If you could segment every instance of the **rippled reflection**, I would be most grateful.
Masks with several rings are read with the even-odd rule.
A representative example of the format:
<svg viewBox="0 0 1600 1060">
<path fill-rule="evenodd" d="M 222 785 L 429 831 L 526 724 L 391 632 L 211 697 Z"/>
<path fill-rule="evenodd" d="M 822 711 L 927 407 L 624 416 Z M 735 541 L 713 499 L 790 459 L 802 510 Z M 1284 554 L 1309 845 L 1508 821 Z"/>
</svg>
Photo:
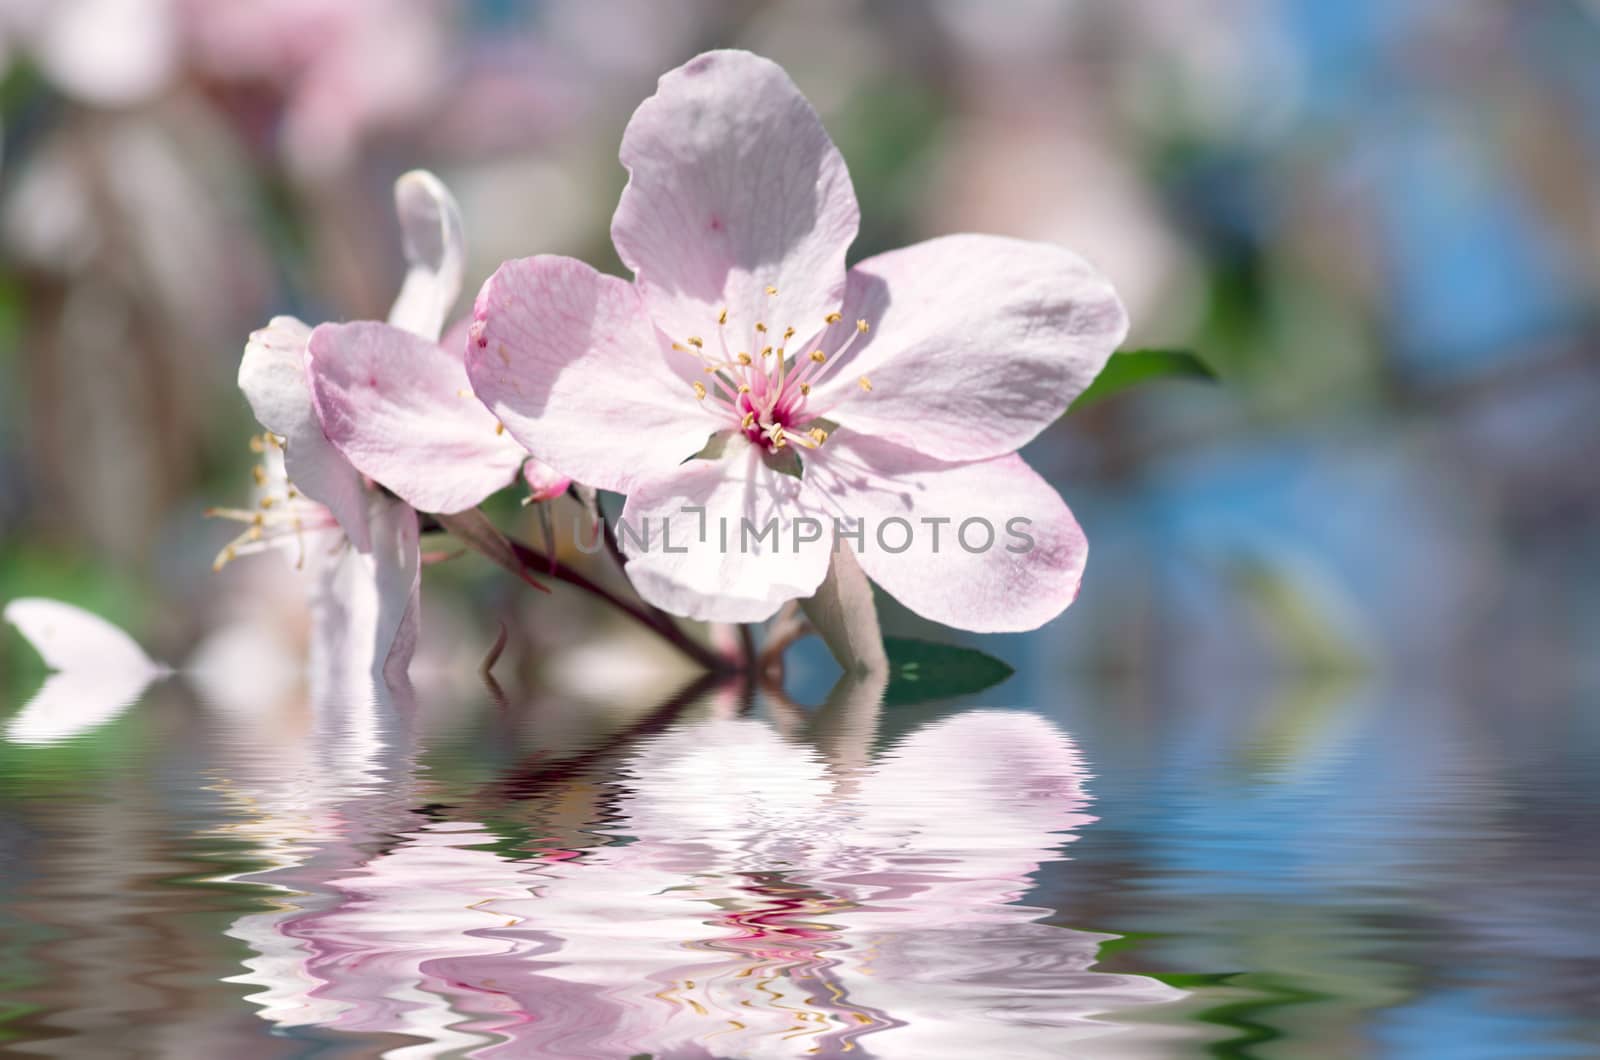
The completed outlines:
<svg viewBox="0 0 1600 1060">
<path fill-rule="evenodd" d="M 1103 936 L 1039 923 L 1047 911 L 1021 904 L 1035 872 L 1089 823 L 1082 759 L 1069 737 L 1033 713 L 978 710 L 922 726 L 873 757 L 878 689 L 847 688 L 817 715 L 776 704 L 771 722 L 741 715 L 726 695 L 701 712 L 618 745 L 613 756 L 537 754 L 489 785 L 450 797 L 415 768 L 408 701 L 379 700 L 354 739 L 329 742 L 317 724 L 222 785 L 239 817 L 229 828 L 261 845 L 272 867 L 242 878 L 275 889 L 270 909 L 238 918 L 228 930 L 254 953 L 236 980 L 258 988 L 249 998 L 274 1025 L 416 1038 L 389 1056 L 772 1056 L 862 1053 L 887 1057 L 1061 1056 L 1063 1044 L 1127 1029 L 1100 1015 L 1182 996 L 1154 979 L 1092 971 Z"/>
</svg>

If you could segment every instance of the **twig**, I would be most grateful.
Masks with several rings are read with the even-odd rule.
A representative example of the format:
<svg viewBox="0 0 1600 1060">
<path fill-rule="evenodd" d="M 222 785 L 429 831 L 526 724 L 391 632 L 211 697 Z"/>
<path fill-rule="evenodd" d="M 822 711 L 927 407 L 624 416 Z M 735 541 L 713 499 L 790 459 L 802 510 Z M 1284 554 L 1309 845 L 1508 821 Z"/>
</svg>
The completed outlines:
<svg viewBox="0 0 1600 1060">
<path fill-rule="evenodd" d="M 732 668 L 727 660 L 690 637 L 673 621 L 662 612 L 655 612 L 628 601 L 552 556 L 512 539 L 508 539 L 518 560 L 530 569 L 567 583 L 598 597 L 656 633 L 702 667 L 717 673 L 728 673 Z"/>
</svg>

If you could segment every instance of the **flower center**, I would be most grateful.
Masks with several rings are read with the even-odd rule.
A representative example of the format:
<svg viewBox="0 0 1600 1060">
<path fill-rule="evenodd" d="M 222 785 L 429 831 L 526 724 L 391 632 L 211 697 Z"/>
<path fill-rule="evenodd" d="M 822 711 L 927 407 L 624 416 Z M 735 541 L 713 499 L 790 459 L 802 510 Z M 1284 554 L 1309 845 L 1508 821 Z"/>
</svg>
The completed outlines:
<svg viewBox="0 0 1600 1060">
<path fill-rule="evenodd" d="M 811 401 L 813 387 L 828 377 L 856 340 L 870 330 L 867 320 L 858 320 L 841 342 L 843 322 L 840 312 L 828 313 L 813 341 L 789 350 L 797 332 L 791 324 L 775 335 L 764 321 L 756 321 L 747 339 L 740 337 L 738 325 L 730 322 L 727 308 L 719 313 L 711 346 L 700 335 L 673 342 L 672 350 L 697 358 L 707 379 L 692 383 L 695 398 L 729 430 L 742 432 L 748 440 L 772 452 L 792 445 L 810 450 L 819 448 L 829 437 L 821 422 L 840 402 L 821 408 Z M 864 374 L 858 381 L 861 392 L 871 392 L 872 382 Z M 768 297 L 777 295 L 776 288 L 766 287 Z M 832 355 L 824 351 L 829 345 L 836 347 Z"/>
<path fill-rule="evenodd" d="M 204 515 L 246 524 L 245 530 L 223 548 L 214 561 L 213 569 L 218 570 L 238 557 L 282 546 L 292 537 L 297 547 L 296 568 L 303 567 L 307 537 L 327 536 L 336 544 L 344 534 L 330 510 L 302 495 L 283 473 L 282 455 L 283 441 L 273 434 L 267 433 L 250 438 L 251 450 L 264 456 L 252 470 L 256 489 L 256 507 L 252 509 L 216 507 L 206 509 Z"/>
</svg>

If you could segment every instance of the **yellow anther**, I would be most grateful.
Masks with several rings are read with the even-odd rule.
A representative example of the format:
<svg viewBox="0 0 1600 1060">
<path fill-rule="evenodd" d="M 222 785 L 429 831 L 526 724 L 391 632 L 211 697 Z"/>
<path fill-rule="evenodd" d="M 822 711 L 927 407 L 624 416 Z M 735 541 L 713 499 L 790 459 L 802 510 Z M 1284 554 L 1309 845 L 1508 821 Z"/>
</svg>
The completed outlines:
<svg viewBox="0 0 1600 1060">
<path fill-rule="evenodd" d="M 765 324 L 758 321 L 755 325 L 755 330 L 759 333 L 764 333 L 768 330 Z"/>
<path fill-rule="evenodd" d="M 869 331 L 869 323 L 864 319 L 859 319 L 856 323 L 857 332 L 864 334 Z"/>
<path fill-rule="evenodd" d="M 773 296 L 777 295 L 778 291 L 776 287 L 770 285 L 765 287 L 765 293 L 769 296 Z"/>
<path fill-rule="evenodd" d="M 505 427 L 503 423 L 496 422 L 495 434 L 498 436 L 503 435 L 505 431 Z"/>
<path fill-rule="evenodd" d="M 783 337 L 786 341 L 792 338 L 796 332 L 794 326 L 788 326 L 783 333 Z"/>
<path fill-rule="evenodd" d="M 707 374 L 714 374 L 716 371 L 716 367 L 712 365 L 704 365 L 702 371 Z"/>
<path fill-rule="evenodd" d="M 260 513 L 255 513 L 251 519 L 251 524 L 252 528 L 258 529 L 264 525 L 264 515 Z"/>
<path fill-rule="evenodd" d="M 773 352 L 773 346 L 767 345 L 761 351 L 761 356 L 765 358 L 771 356 Z"/>
<path fill-rule="evenodd" d="M 812 361 L 818 364 L 824 363 L 826 359 L 826 355 L 819 349 L 812 351 L 809 356 Z"/>
<path fill-rule="evenodd" d="M 869 392 L 873 389 L 871 381 L 867 376 L 863 375 L 858 381 L 858 384 L 863 391 Z"/>
<path fill-rule="evenodd" d="M 728 310 L 724 308 L 719 312 L 718 323 L 720 325 L 725 325 L 728 317 Z"/>
<path fill-rule="evenodd" d="M 707 389 L 701 382 L 693 382 L 693 387 L 696 398 L 703 401 L 707 395 Z"/>
<path fill-rule="evenodd" d="M 697 349 L 703 348 L 703 340 L 697 336 L 692 336 L 687 339 L 689 345 Z"/>
<path fill-rule="evenodd" d="M 838 312 L 833 312 L 825 316 L 825 322 L 830 325 L 838 323 L 842 318 L 842 314 Z"/>
<path fill-rule="evenodd" d="M 783 448 L 787 446 L 787 438 L 782 433 L 780 428 L 778 433 L 772 437 L 774 448 Z"/>
<path fill-rule="evenodd" d="M 249 440 L 249 447 L 251 452 L 258 454 L 265 452 L 265 447 L 262 435 L 252 435 Z"/>
<path fill-rule="evenodd" d="M 813 428 L 808 433 L 815 443 L 820 446 L 828 438 L 828 433 L 821 428 Z"/>
<path fill-rule="evenodd" d="M 687 346 L 677 342 L 673 342 L 671 345 L 671 349 L 676 352 L 680 352 L 685 353 L 690 352 Z"/>
<path fill-rule="evenodd" d="M 749 384 L 739 384 L 737 392 L 741 394 L 748 394 L 751 392 L 751 388 Z"/>
<path fill-rule="evenodd" d="M 253 478 L 255 483 L 258 487 L 265 486 L 267 479 L 267 474 L 265 468 L 259 465 L 255 465 L 252 469 Z"/>
<path fill-rule="evenodd" d="M 246 536 L 249 541 L 253 542 L 257 542 L 262 539 L 263 531 L 261 525 L 253 525 L 248 530 Z"/>
<path fill-rule="evenodd" d="M 799 388 L 802 396 L 808 396 L 811 391 L 811 385 L 808 383 L 802 383 Z"/>
<path fill-rule="evenodd" d="M 270 510 L 273 506 L 275 502 L 275 498 L 268 496 L 260 498 L 259 505 L 262 510 Z"/>
<path fill-rule="evenodd" d="M 741 424 L 742 428 L 748 429 L 755 423 L 755 412 L 751 411 L 746 413 L 742 419 Z"/>
<path fill-rule="evenodd" d="M 753 362 L 752 358 L 749 353 L 740 351 L 737 355 L 738 363 L 743 366 L 750 366 Z"/>
<path fill-rule="evenodd" d="M 294 499 L 300 496 L 298 491 L 294 486 L 289 486 L 286 491 L 286 495 L 288 499 Z"/>
</svg>

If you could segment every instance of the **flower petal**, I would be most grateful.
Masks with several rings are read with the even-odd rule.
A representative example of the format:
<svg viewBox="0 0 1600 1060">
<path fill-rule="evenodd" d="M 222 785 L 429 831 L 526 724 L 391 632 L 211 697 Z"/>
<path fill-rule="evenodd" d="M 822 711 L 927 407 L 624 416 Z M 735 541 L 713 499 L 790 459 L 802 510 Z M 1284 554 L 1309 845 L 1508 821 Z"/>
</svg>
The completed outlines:
<svg viewBox="0 0 1600 1060">
<path fill-rule="evenodd" d="M 55 671 L 17 714 L 7 721 L 5 738 L 21 744 L 45 744 L 65 739 L 108 722 L 133 704 L 153 680 L 171 671 L 148 658 L 144 651 L 122 630 L 94 614 L 63 602 L 40 598 L 19 598 L 6 605 L 4 616 L 36 650 L 48 666 Z"/>
<path fill-rule="evenodd" d="M 817 409 L 836 409 L 833 418 L 859 432 L 880 436 L 944 460 L 976 460 L 1013 452 L 1062 415 L 1073 400 L 1091 382 L 1126 335 L 1128 318 L 1110 283 L 1081 257 L 1055 245 L 980 235 L 954 235 L 920 243 L 863 261 L 851 270 L 844 322 L 829 352 L 855 333 L 849 322 L 864 318 L 872 329 L 852 343 L 811 395 Z M 859 385 L 862 375 L 870 378 L 870 393 Z"/>
<path fill-rule="evenodd" d="M 1015 454 L 972 463 L 947 464 L 881 440 L 839 431 L 807 461 L 806 480 L 848 529 L 863 520 L 864 542 L 856 548 L 861 566 L 874 581 L 916 613 L 947 626 L 981 632 L 1015 632 L 1034 629 L 1058 615 L 1076 596 L 1087 554 L 1087 540 L 1056 490 Z"/>
<path fill-rule="evenodd" d="M 103 725 L 117 717 L 136 702 L 156 677 L 154 672 L 103 671 L 75 669 L 50 675 L 31 699 L 6 723 L 5 737 L 15 743 L 37 745 L 58 742 Z"/>
<path fill-rule="evenodd" d="M 420 556 L 416 513 L 407 505 L 386 496 L 374 495 L 371 500 L 372 547 L 363 551 L 352 548 L 313 553 L 315 585 L 312 600 L 313 629 L 309 668 L 313 690 L 363 689 L 371 678 L 403 679 L 418 639 Z"/>
<path fill-rule="evenodd" d="M 504 431 L 495 417 L 472 393 L 460 350 L 452 350 L 397 327 L 374 322 L 321 325 L 312 332 L 308 347 L 310 384 L 323 433 L 351 465 L 423 512 L 455 513 L 474 506 L 512 481 L 528 452 Z"/>
<path fill-rule="evenodd" d="M 374 676 L 382 676 L 391 688 L 403 685 L 420 636 L 420 557 L 419 524 L 415 511 L 402 503 L 385 498 L 376 498 L 371 517 L 373 529 L 373 565 L 377 602 L 373 657 L 375 663 Z"/>
<path fill-rule="evenodd" d="M 529 457 L 522 466 L 522 476 L 530 492 L 523 503 L 549 501 L 565 494 L 572 483 L 571 479 L 537 458 Z"/>
<path fill-rule="evenodd" d="M 692 460 L 674 473 L 642 485 L 628 497 L 618 528 L 620 543 L 628 556 L 627 573 L 643 599 L 672 613 L 706 621 L 749 622 L 768 619 L 785 601 L 812 595 L 827 572 L 829 553 L 824 521 L 802 498 L 802 481 L 766 466 L 760 450 L 736 437 L 723 457 L 713 460 Z M 815 540 L 806 541 L 813 529 L 795 520 L 810 517 L 815 523 Z"/>
<path fill-rule="evenodd" d="M 507 262 L 489 279 L 477 298 L 473 335 L 466 353 L 466 370 L 477 395 L 528 450 L 565 475 L 595 487 L 627 493 L 637 481 L 672 472 L 681 461 L 700 450 L 719 423 L 700 407 L 688 385 L 667 369 L 658 338 L 644 316 L 634 286 L 567 257 L 541 256 Z"/>
<path fill-rule="evenodd" d="M 756 320 L 780 330 L 791 324 L 803 334 L 812 334 L 843 296 L 845 254 L 858 230 L 859 210 L 846 167 L 813 108 L 779 65 L 744 51 L 717 51 L 703 54 L 661 78 L 657 92 L 638 107 L 624 134 L 619 158 L 631 174 L 612 222 L 612 237 L 622 259 L 634 271 L 653 320 L 677 342 L 715 329 L 719 311 L 729 309 L 729 344 L 750 342 Z"/>
<path fill-rule="evenodd" d="M 366 522 L 366 491 L 359 475 L 325 437 L 314 407 L 307 374 L 306 353 L 311 327 L 292 317 L 280 316 L 250 335 L 239 370 L 238 383 L 261 426 L 285 439 L 285 466 L 288 477 L 300 492 L 330 509 L 351 541 L 359 548 L 366 548 L 369 538 Z"/>
<path fill-rule="evenodd" d="M 408 271 L 387 322 L 431 341 L 438 338 L 449 313 L 460 294 L 465 260 L 464 226 L 456 201 L 442 182 L 430 172 L 415 169 L 397 179 L 394 191 Z"/>
<path fill-rule="evenodd" d="M 6 605 L 2 616 L 19 631 L 52 670 L 65 671 L 84 669 L 151 675 L 166 672 L 166 667 L 152 661 L 128 634 L 99 616 L 64 602 L 42 598 L 18 598 Z"/>
</svg>

